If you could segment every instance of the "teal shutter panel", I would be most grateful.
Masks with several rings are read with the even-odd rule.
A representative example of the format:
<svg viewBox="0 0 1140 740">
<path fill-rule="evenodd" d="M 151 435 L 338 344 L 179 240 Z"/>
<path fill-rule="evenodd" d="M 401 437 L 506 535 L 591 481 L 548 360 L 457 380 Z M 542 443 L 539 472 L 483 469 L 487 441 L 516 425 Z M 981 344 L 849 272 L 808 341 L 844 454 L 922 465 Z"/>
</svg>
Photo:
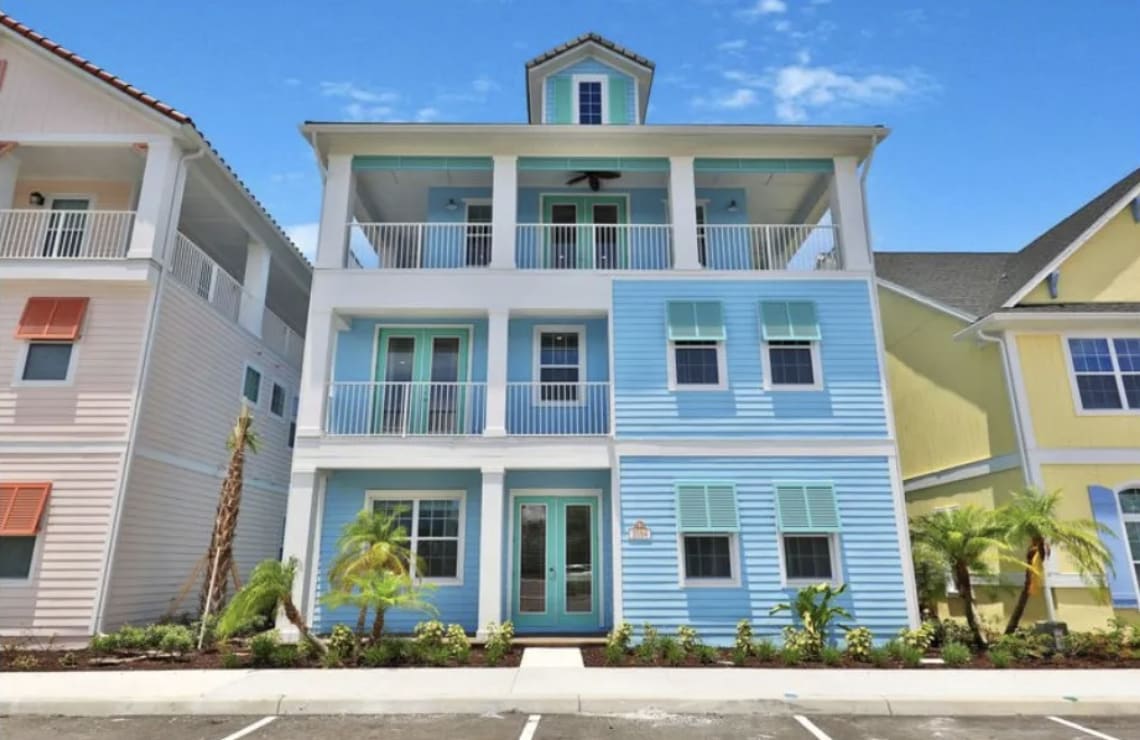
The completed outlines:
<svg viewBox="0 0 1140 740">
<path fill-rule="evenodd" d="M 1107 582 L 1114 607 L 1135 609 L 1138 605 L 1138 597 L 1133 580 L 1133 566 L 1124 523 L 1121 518 L 1116 493 L 1107 487 L 1091 484 L 1088 488 L 1092 513 L 1097 523 L 1107 528 L 1111 533 L 1100 533 L 1101 542 L 1108 550 L 1112 557 L 1112 566 L 1107 575 Z"/>
<path fill-rule="evenodd" d="M 721 302 L 711 301 L 696 302 L 688 301 L 668 301 L 667 306 L 668 338 L 672 341 L 721 341 L 725 339 L 723 308 Z"/>
<path fill-rule="evenodd" d="M 761 302 L 762 333 L 764 341 L 819 341 L 821 336 L 815 304 L 807 301 L 793 301 L 789 302 Z"/>
<path fill-rule="evenodd" d="M 735 532 L 739 530 L 739 522 L 734 484 L 722 482 L 684 482 L 675 485 L 678 531 L 683 532 L 697 533 L 706 532 Z"/>
<path fill-rule="evenodd" d="M 553 110 L 547 110 L 547 123 L 565 124 L 572 123 L 572 80 L 568 77 L 553 77 L 550 82 L 552 88 Z"/>
<path fill-rule="evenodd" d="M 833 485 L 824 483 L 782 483 L 775 486 L 778 525 L 781 532 L 836 532 L 840 530 L 840 522 Z"/>
<path fill-rule="evenodd" d="M 619 76 L 610 76 L 608 80 L 609 96 L 608 107 L 609 119 L 608 124 L 628 124 L 632 122 L 629 107 L 629 82 L 627 78 Z"/>
</svg>

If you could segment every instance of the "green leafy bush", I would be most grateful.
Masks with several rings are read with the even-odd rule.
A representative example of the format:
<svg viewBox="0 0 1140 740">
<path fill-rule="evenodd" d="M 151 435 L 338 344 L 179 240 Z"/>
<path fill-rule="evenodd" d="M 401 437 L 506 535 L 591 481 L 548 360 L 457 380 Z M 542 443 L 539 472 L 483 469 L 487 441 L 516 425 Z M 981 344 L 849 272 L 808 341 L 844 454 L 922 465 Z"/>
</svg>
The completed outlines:
<svg viewBox="0 0 1140 740">
<path fill-rule="evenodd" d="M 370 645 L 361 652 L 360 662 L 367 667 L 385 667 L 402 665 L 407 662 L 413 657 L 414 649 L 414 644 L 402 638 L 390 637 L 384 637 L 379 642 Z"/>
<path fill-rule="evenodd" d="M 300 657 L 298 645 L 294 644 L 278 644 L 274 650 L 272 655 L 271 662 L 274 667 L 283 668 L 293 667 L 298 664 Z"/>
<path fill-rule="evenodd" d="M 741 652 L 746 656 L 751 653 L 753 640 L 753 631 L 752 626 L 749 620 L 743 619 L 738 622 L 736 629 L 734 647 L 737 652 Z"/>
<path fill-rule="evenodd" d="M 823 646 L 829 643 L 833 627 L 844 628 L 837 620 L 840 617 L 851 619 L 851 615 L 846 609 L 833 603 L 846 589 L 846 584 L 836 587 L 826 583 L 821 583 L 799 589 L 792 603 L 780 603 L 772 607 L 769 613 L 773 615 L 785 611 L 792 612 L 799 625 L 801 636 L 794 638 L 794 646 L 804 652 L 804 657 L 811 659 L 817 657 Z M 785 643 L 789 642 L 786 631 Z"/>
<path fill-rule="evenodd" d="M 945 664 L 950 667 L 960 667 L 969 663 L 972 657 L 971 651 L 966 645 L 961 643 L 951 642 L 943 646 L 941 652 L 941 656 Z"/>
<path fill-rule="evenodd" d="M 445 638 L 445 643 L 450 656 L 460 664 L 467 664 L 469 660 L 471 648 L 470 641 L 462 625 L 456 624 L 450 624 L 448 626 Z"/>
<path fill-rule="evenodd" d="M 192 651 L 195 646 L 195 639 L 189 627 L 177 624 L 161 625 L 161 631 L 158 637 L 159 641 L 157 647 L 162 652 L 180 656 Z"/>
<path fill-rule="evenodd" d="M 671 666 L 680 666 L 684 661 L 686 652 L 674 638 L 666 636 L 658 639 L 658 648 L 661 659 L 667 664 Z"/>
<path fill-rule="evenodd" d="M 845 646 L 848 657 L 859 662 L 871 662 L 871 653 L 874 647 L 873 634 L 869 628 L 863 627 L 854 627 L 845 632 Z"/>
<path fill-rule="evenodd" d="M 513 624 L 509 620 L 499 625 L 492 623 L 487 626 L 487 637 L 484 647 L 484 653 L 487 664 L 493 666 L 498 665 L 511 651 L 514 632 Z"/>
<path fill-rule="evenodd" d="M 1125 656 L 1131 655 L 1130 639 L 1129 635 L 1117 627 L 1106 630 L 1096 630 L 1085 632 L 1071 632 L 1062 639 L 1062 651 L 1067 657 L 1105 660 L 1115 660 Z"/>
<path fill-rule="evenodd" d="M 1053 637 L 1047 634 L 1036 633 L 1030 629 L 1022 628 L 1013 633 L 999 635 L 990 645 L 990 650 L 997 650 L 1004 653 L 1012 660 L 1016 661 L 1036 659 L 1042 659 L 1055 652 L 1055 647 Z"/>
<path fill-rule="evenodd" d="M 654 661 L 658 653 L 659 635 L 659 630 L 647 622 L 643 625 L 642 632 L 642 639 L 636 648 L 635 652 L 639 660 L 650 663 Z"/>
<path fill-rule="evenodd" d="M 932 646 L 942 646 L 948 643 L 957 643 L 965 645 L 974 643 L 974 637 L 969 627 L 965 622 L 952 619 L 944 619 L 936 624 L 935 631 L 935 637 Z"/>
<path fill-rule="evenodd" d="M 819 657 L 823 647 L 822 635 L 814 630 L 803 629 L 787 626 L 783 628 L 784 644 L 784 650 L 791 649 L 799 653 L 804 660 L 813 660 Z"/>
<path fill-rule="evenodd" d="M 710 665 L 716 663 L 719 658 L 719 654 L 716 648 L 710 645 L 700 644 L 696 648 L 696 656 L 701 664 Z"/>
<path fill-rule="evenodd" d="M 804 657 L 802 653 L 798 648 L 792 647 L 785 647 L 780 654 L 781 660 L 786 667 L 794 667 L 800 665 L 803 661 Z"/>
<path fill-rule="evenodd" d="M 906 668 L 917 668 L 921 666 L 924 655 L 924 651 L 912 645 L 902 644 L 897 653 L 897 658 Z"/>
<path fill-rule="evenodd" d="M 821 651 L 821 660 L 825 665 L 834 667 L 839 665 L 842 663 L 843 653 L 837 648 L 833 646 L 826 646 Z"/>
<path fill-rule="evenodd" d="M 739 666 L 744 665 L 747 661 L 751 654 L 749 649 L 738 647 L 734 647 L 731 656 L 733 664 Z"/>
<path fill-rule="evenodd" d="M 612 644 L 617 646 L 624 651 L 628 651 L 632 643 L 632 639 L 634 630 L 632 625 L 627 622 L 622 622 L 613 628 L 607 637 L 607 644 Z"/>
<path fill-rule="evenodd" d="M 22 671 L 26 671 L 33 670 L 39 666 L 39 660 L 35 655 L 27 654 L 22 654 L 13 658 L 9 665 L 13 670 Z"/>
<path fill-rule="evenodd" d="M 447 631 L 446 626 L 441 622 L 437 620 L 429 620 L 417 623 L 413 630 L 413 635 L 416 642 L 421 646 L 427 648 L 438 648 L 443 647 L 446 639 Z"/>
<path fill-rule="evenodd" d="M 359 645 L 359 641 L 357 636 L 353 629 L 343 624 L 337 624 L 333 628 L 327 641 L 328 650 L 336 653 L 346 660 L 350 660 L 356 656 Z"/>
<path fill-rule="evenodd" d="M 98 654 L 108 654 L 113 653 L 119 649 L 118 638 L 116 634 L 98 634 L 92 637 L 89 646 L 90 650 Z"/>
<path fill-rule="evenodd" d="M 1008 668 L 1012 661 L 1012 656 L 1003 649 L 991 647 L 988 653 L 989 660 L 994 668 L 1001 669 Z"/>
<path fill-rule="evenodd" d="M 678 628 L 677 635 L 677 641 L 686 655 L 693 655 L 696 651 L 700 643 L 699 635 L 696 629 L 688 625 L 682 625 Z"/>
<path fill-rule="evenodd" d="M 935 639 L 938 628 L 936 624 L 932 622 L 923 622 L 919 628 L 911 630 L 907 629 L 900 630 L 897 638 L 904 646 L 914 648 L 924 653 L 931 647 Z"/>
<path fill-rule="evenodd" d="M 77 657 L 74 653 L 69 651 L 61 655 L 57 661 L 60 667 L 69 669 L 77 667 L 79 662 Z"/>
<path fill-rule="evenodd" d="M 766 639 L 762 639 L 752 644 L 751 651 L 759 660 L 769 662 L 775 659 L 779 651 L 775 644 L 770 640 Z"/>
<path fill-rule="evenodd" d="M 229 649 L 223 649 L 220 654 L 220 660 L 222 668 L 227 669 L 232 669 L 241 668 L 243 663 L 241 657 Z"/>
<path fill-rule="evenodd" d="M 280 640 L 279 633 L 275 630 L 270 630 L 251 637 L 249 644 L 253 665 L 261 667 L 272 665 Z"/>
<path fill-rule="evenodd" d="M 603 649 L 605 661 L 607 665 L 615 666 L 623 663 L 627 654 L 620 646 L 614 643 L 607 642 Z"/>
<path fill-rule="evenodd" d="M 875 668 L 883 668 L 890 665 L 892 656 L 887 648 L 881 647 L 872 647 L 868 653 L 868 660 Z"/>
<path fill-rule="evenodd" d="M 130 625 L 125 625 L 115 634 L 119 650 L 145 650 L 151 647 L 150 642 L 153 636 L 147 629 Z"/>
</svg>

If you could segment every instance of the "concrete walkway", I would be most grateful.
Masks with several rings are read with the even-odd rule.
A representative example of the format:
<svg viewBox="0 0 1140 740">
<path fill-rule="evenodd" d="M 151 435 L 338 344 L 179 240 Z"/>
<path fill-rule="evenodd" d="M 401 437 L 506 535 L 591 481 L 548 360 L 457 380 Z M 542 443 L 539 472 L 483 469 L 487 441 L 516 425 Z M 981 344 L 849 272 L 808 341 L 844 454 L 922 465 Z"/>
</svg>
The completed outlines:
<svg viewBox="0 0 1140 740">
<path fill-rule="evenodd" d="M 529 667 L 522 668 L 152 671 L 40 673 L 0 673 L 0 715 L 53 714 L 79 716 L 162 714 L 478 714 L 490 712 L 554 713 L 624 713 L 658 709 L 674 713 L 869 714 L 885 715 L 1140 714 L 1140 670 L 855 670 L 692 668 L 688 669 Z"/>
</svg>

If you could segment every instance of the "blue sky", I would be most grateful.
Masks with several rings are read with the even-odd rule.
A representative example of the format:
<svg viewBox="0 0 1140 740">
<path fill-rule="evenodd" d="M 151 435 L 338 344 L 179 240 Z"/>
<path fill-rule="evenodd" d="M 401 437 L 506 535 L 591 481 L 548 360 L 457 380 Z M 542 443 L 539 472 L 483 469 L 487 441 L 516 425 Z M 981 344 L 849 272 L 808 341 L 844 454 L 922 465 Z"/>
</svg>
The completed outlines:
<svg viewBox="0 0 1140 740">
<path fill-rule="evenodd" d="M 869 198 L 876 248 L 895 250 L 998 250 L 1016 249 L 1140 163 L 1140 98 L 1137 89 L 1136 29 L 1140 26 L 1140 2 L 1102 2 L 835 0 L 441 0 L 434 2 L 256 0 L 195 2 L 191 12 L 180 3 L 145 0 L 4 0 L 0 7 L 37 30 L 191 115 L 273 214 L 305 247 L 314 238 L 321 186 L 312 154 L 296 130 L 301 121 L 353 119 L 518 122 L 525 120 L 524 61 L 582 32 L 594 30 L 656 61 L 649 123 L 712 122 L 882 123 L 894 130 L 873 161 Z"/>
</svg>

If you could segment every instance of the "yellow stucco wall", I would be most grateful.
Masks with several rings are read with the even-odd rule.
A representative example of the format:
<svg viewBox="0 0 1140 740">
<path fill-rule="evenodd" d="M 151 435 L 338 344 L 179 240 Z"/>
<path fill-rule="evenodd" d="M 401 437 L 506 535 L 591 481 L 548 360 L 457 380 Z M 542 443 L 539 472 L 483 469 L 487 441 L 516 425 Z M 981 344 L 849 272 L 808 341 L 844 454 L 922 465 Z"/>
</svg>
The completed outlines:
<svg viewBox="0 0 1140 740">
<path fill-rule="evenodd" d="M 1032 424 L 1038 448 L 1140 447 L 1140 414 L 1078 414 L 1077 404 L 1069 374 L 1063 334 L 1015 334 L 1015 341 L 1020 361 Z"/>
<path fill-rule="evenodd" d="M 1011 492 L 1024 488 L 1024 480 L 1021 467 L 1012 469 L 906 493 L 908 517 L 914 517 L 929 513 L 939 508 L 954 505 L 963 506 L 972 505 L 984 508 L 993 508 L 1007 500 Z"/>
<path fill-rule="evenodd" d="M 1023 299 L 1022 303 L 1042 304 L 1066 302 L 1140 301 L 1140 225 L 1134 222 L 1129 208 L 1125 208 L 1060 265 L 1059 298 L 1051 299 L 1046 284 L 1039 284 Z"/>
<path fill-rule="evenodd" d="M 887 360 L 887 370 L 904 480 L 959 465 L 1016 452 L 1016 441 L 999 352 L 994 344 L 979 345 L 971 340 L 955 341 L 952 336 L 966 326 L 965 322 L 882 287 L 879 292 Z"/>
</svg>

